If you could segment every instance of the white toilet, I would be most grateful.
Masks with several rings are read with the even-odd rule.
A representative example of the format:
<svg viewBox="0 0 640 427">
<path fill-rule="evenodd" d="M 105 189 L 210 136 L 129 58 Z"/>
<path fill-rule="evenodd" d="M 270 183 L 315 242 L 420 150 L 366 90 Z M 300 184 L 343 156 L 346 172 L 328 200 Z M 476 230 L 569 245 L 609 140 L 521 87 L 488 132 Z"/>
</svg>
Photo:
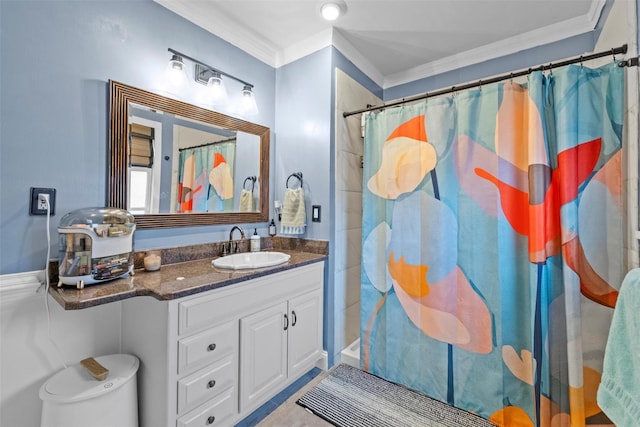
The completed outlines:
<svg viewBox="0 0 640 427">
<path fill-rule="evenodd" d="M 123 354 L 116 354 L 94 358 L 97 362 L 110 371 L 103 381 L 96 380 L 81 364 L 70 366 L 54 375 L 41 386 L 39 395 L 43 403 L 41 422 L 41 427 L 138 427 L 137 390 L 137 372 L 139 365 L 139 360 L 135 356 Z"/>
</svg>

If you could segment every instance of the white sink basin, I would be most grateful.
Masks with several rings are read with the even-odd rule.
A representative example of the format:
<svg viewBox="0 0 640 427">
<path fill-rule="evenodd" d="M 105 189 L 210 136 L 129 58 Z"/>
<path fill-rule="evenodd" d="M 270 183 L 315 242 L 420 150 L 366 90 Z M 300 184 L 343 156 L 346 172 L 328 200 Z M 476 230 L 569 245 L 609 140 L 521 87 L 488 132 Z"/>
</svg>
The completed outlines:
<svg viewBox="0 0 640 427">
<path fill-rule="evenodd" d="M 290 255 L 279 252 L 249 252 L 245 253 L 238 253 L 218 258 L 212 261 L 213 266 L 217 268 L 238 270 L 241 269 L 253 269 L 274 266 L 288 262 L 290 258 Z"/>
</svg>

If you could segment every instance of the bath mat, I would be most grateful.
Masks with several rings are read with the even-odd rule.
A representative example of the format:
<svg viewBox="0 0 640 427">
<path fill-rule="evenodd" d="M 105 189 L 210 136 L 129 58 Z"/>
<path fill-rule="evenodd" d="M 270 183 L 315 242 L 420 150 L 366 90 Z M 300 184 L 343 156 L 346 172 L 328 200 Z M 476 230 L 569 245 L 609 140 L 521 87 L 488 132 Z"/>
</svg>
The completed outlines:
<svg viewBox="0 0 640 427">
<path fill-rule="evenodd" d="M 340 364 L 332 370 L 328 376 L 301 397 L 297 403 L 327 421 L 339 427 L 418 427 L 492 427 L 494 424 L 474 414 L 458 409 L 414 391 L 387 381 L 346 364 Z"/>
</svg>

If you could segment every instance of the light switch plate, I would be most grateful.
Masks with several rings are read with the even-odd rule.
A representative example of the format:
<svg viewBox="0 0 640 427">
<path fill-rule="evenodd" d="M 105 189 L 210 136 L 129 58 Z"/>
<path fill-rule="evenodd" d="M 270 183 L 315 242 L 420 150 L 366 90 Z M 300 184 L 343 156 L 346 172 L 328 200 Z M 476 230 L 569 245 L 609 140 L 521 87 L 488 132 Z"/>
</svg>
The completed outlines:
<svg viewBox="0 0 640 427">
<path fill-rule="evenodd" d="M 319 205 L 312 205 L 312 222 L 321 222 L 321 206 Z"/>
</svg>

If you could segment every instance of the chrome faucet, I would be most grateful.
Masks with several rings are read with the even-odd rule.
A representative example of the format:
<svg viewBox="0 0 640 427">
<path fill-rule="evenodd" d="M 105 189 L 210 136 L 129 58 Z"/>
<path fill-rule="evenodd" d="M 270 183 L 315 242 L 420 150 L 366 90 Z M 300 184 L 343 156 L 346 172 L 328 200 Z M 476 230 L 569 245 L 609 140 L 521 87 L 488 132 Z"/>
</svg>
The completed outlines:
<svg viewBox="0 0 640 427">
<path fill-rule="evenodd" d="M 245 239 L 245 235 L 243 231 L 240 227 L 236 226 L 235 226 L 230 230 L 229 237 L 229 253 L 236 252 L 237 254 L 238 250 L 238 245 L 236 242 L 235 247 L 232 251 L 233 236 L 233 232 L 236 230 L 240 231 L 242 241 L 243 240 Z"/>
</svg>

